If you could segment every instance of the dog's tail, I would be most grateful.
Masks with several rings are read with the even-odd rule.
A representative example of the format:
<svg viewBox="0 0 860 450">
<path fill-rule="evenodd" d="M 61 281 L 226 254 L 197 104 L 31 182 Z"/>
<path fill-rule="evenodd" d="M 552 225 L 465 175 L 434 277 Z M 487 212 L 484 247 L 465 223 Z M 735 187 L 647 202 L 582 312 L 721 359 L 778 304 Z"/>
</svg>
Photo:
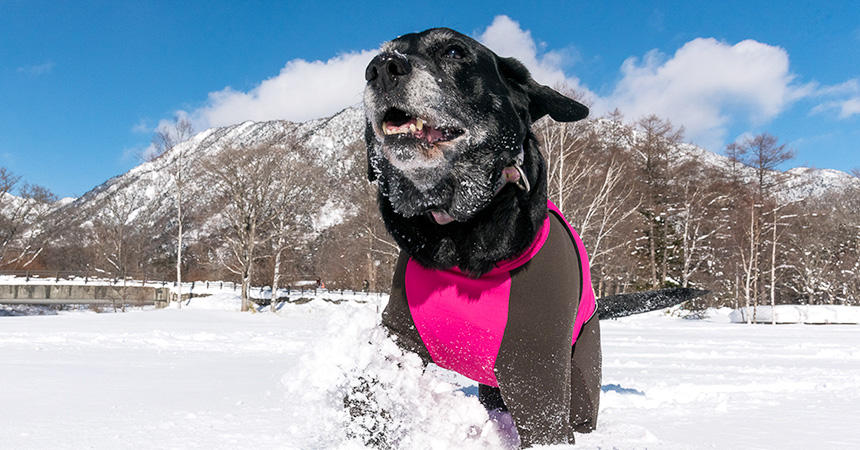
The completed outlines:
<svg viewBox="0 0 860 450">
<path fill-rule="evenodd" d="M 607 319 L 618 318 L 665 308 L 679 304 L 683 302 L 709 293 L 710 291 L 690 288 L 668 288 L 657 290 L 608 296 L 598 299 L 596 312 L 600 319 Z"/>
</svg>

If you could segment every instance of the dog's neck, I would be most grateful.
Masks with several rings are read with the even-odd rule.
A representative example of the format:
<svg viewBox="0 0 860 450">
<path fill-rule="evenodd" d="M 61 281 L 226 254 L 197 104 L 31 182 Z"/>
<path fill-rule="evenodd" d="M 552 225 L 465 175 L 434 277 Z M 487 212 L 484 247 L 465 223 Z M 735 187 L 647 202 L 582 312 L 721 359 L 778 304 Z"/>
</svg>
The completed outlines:
<svg viewBox="0 0 860 450">
<path fill-rule="evenodd" d="M 435 269 L 448 269 L 456 267 L 473 277 L 478 277 L 494 268 L 498 263 L 515 257 L 527 249 L 537 234 L 547 214 L 546 199 L 546 167 L 531 133 L 526 141 L 523 162 L 520 168 L 530 186 L 529 190 L 522 189 L 514 183 L 508 183 L 498 192 L 489 205 L 465 223 L 456 222 L 441 226 L 432 223 L 423 217 L 405 218 L 395 213 L 385 196 L 379 196 L 381 214 L 385 215 L 389 231 L 402 249 L 423 266 Z"/>
</svg>

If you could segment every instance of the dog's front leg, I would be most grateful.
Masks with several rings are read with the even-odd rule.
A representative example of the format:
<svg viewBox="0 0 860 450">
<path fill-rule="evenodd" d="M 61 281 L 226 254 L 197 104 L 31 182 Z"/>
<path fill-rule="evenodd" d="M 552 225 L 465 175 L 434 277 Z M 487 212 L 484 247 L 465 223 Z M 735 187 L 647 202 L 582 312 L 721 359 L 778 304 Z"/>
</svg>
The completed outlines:
<svg viewBox="0 0 860 450">
<path fill-rule="evenodd" d="M 424 344 L 412 318 L 406 295 L 405 280 L 405 271 L 410 257 L 405 253 L 401 251 L 396 264 L 388 303 L 382 314 L 382 324 L 390 335 L 394 337 L 398 345 L 403 349 L 417 354 L 426 365 L 432 362 L 432 358 Z"/>
<path fill-rule="evenodd" d="M 393 448 L 397 446 L 397 441 L 404 431 L 388 409 L 396 405 L 398 399 L 390 397 L 397 394 L 387 390 L 391 383 L 380 379 L 379 374 L 372 371 L 359 374 L 352 380 L 344 399 L 344 405 L 353 420 L 347 433 L 351 438 L 361 439 L 365 445 L 375 448 Z M 411 316 L 405 294 L 404 274 L 408 256 L 401 254 L 396 267 L 388 304 L 382 314 L 382 323 L 385 334 L 393 340 L 402 351 L 417 354 L 425 368 L 432 360 L 418 333 Z M 393 352 L 388 348 L 380 347 L 378 357 L 387 359 L 393 354 L 391 361 L 384 361 L 393 367 L 399 367 L 401 363 L 409 363 L 407 354 L 400 352 Z M 374 345 L 391 344 L 388 339 L 377 339 Z M 406 364 L 415 369 L 414 364 Z"/>
<path fill-rule="evenodd" d="M 519 342 L 509 343 L 509 348 L 501 348 L 496 364 L 496 374 L 502 398 L 512 417 L 523 448 L 542 445 L 573 443 L 574 439 L 569 419 L 570 411 L 570 344 L 549 343 L 539 336 L 522 336 Z M 519 347 L 514 350 L 511 346 Z"/>
<path fill-rule="evenodd" d="M 570 258 L 562 249 L 545 248 L 542 254 L 535 258 L 525 270 L 533 272 L 529 278 L 527 272 L 516 274 L 512 284 L 507 323 L 494 367 L 502 398 L 512 416 L 523 447 L 545 444 L 574 443 L 570 421 L 571 381 L 571 343 L 579 296 L 579 277 L 559 276 L 553 260 L 542 258 L 555 250 Z M 536 275 L 547 275 L 556 282 L 550 283 Z"/>
</svg>

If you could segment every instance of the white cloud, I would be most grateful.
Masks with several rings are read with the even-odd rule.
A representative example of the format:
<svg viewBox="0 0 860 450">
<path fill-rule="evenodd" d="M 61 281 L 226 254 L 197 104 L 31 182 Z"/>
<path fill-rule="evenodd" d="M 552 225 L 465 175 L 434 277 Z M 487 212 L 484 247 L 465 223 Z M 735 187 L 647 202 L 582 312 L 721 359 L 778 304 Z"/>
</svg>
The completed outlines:
<svg viewBox="0 0 860 450">
<path fill-rule="evenodd" d="M 543 84 L 554 87 L 565 86 L 574 90 L 588 97 L 594 98 L 594 94 L 582 85 L 579 78 L 567 75 L 562 68 L 569 64 L 576 58 L 568 51 L 559 50 L 553 51 L 544 51 L 538 50 L 546 45 L 536 42 L 529 31 L 521 28 L 519 23 L 504 15 L 495 17 L 491 25 L 486 28 L 476 39 L 491 49 L 500 56 L 515 57 L 527 67 L 535 80 Z"/>
<path fill-rule="evenodd" d="M 120 159 L 123 163 L 131 161 L 138 163 L 148 161 L 157 155 L 157 149 L 152 143 L 146 146 L 134 147 L 128 147 L 123 150 Z"/>
<path fill-rule="evenodd" d="M 813 108 L 812 113 L 817 113 L 830 110 L 838 111 L 838 117 L 841 119 L 846 119 L 856 115 L 860 114 L 860 96 L 856 96 L 848 99 L 825 102 Z"/>
<path fill-rule="evenodd" d="M 239 123 L 248 120 L 257 121 L 279 119 L 300 121 L 327 116 L 347 106 L 360 103 L 365 82 L 364 73 L 366 66 L 379 50 L 361 50 L 342 54 L 325 61 L 309 61 L 298 59 L 288 61 L 278 75 L 263 81 L 247 93 L 227 87 L 222 90 L 210 93 L 206 102 L 203 106 L 189 112 L 179 111 L 189 117 L 196 130 Z M 541 52 L 529 31 L 522 30 L 518 23 L 505 16 L 497 16 L 492 24 L 477 38 L 501 55 L 518 57 L 530 70 L 534 78 L 542 83 L 553 86 L 566 85 L 587 95 L 592 93 L 583 87 L 577 78 L 567 76 L 561 68 L 575 60 L 575 55 L 569 50 Z M 170 121 L 162 121 L 156 129 L 160 129 Z"/>
<path fill-rule="evenodd" d="M 593 103 L 592 117 L 619 108 L 626 117 L 634 120 L 649 114 L 655 114 L 685 127 L 687 138 L 710 148 L 723 146 L 729 125 L 742 120 L 756 126 L 773 119 L 796 100 L 814 94 L 815 84 L 798 85 L 789 69 L 789 58 L 785 49 L 751 40 L 746 40 L 733 45 L 713 39 L 698 38 L 686 43 L 670 57 L 653 50 L 640 58 L 630 57 L 620 67 L 620 80 L 609 95 L 600 97 L 583 85 L 578 78 L 568 75 L 564 69 L 571 61 L 558 51 L 541 51 L 546 45 L 536 41 L 528 30 L 523 30 L 517 22 L 506 16 L 497 16 L 486 30 L 478 36 L 479 40 L 500 55 L 516 57 L 527 66 L 536 80 L 549 86 L 567 85 L 581 92 Z M 853 88 L 854 84 L 848 83 L 818 90 L 842 91 Z"/>
<path fill-rule="evenodd" d="M 838 111 L 838 118 L 845 119 L 860 114 L 860 80 L 855 78 L 834 86 L 826 86 L 816 90 L 816 96 L 827 97 L 843 97 L 842 99 L 832 100 L 824 102 L 816 106 L 812 109 L 811 113 L 815 114 L 827 111 Z"/>
<path fill-rule="evenodd" d="M 685 127 L 687 139 L 714 150 L 723 146 L 729 129 L 735 126 L 759 126 L 771 120 L 801 98 L 828 97 L 834 100 L 818 106 L 816 110 L 838 110 L 841 118 L 860 113 L 859 81 L 854 79 L 838 85 L 821 87 L 814 83 L 800 84 L 790 70 L 788 53 L 782 48 L 751 40 L 732 44 L 709 38 L 698 38 L 686 43 L 671 56 L 653 50 L 640 57 L 630 57 L 621 65 L 617 84 L 605 97 L 595 94 L 567 71 L 577 60 L 577 53 L 569 49 L 549 49 L 508 16 L 501 15 L 475 37 L 500 55 L 515 57 L 524 63 L 538 82 L 555 87 L 564 85 L 581 93 L 592 106 L 592 117 L 619 108 L 626 117 L 633 120 L 648 114 L 655 114 Z M 211 93 L 203 106 L 187 113 L 196 130 L 253 120 L 283 119 L 300 121 L 329 115 L 347 106 L 360 103 L 364 83 L 363 70 L 378 50 L 364 50 L 345 53 L 324 61 L 290 60 L 279 73 L 246 92 L 228 88 Z"/>
<path fill-rule="evenodd" d="M 860 93 L 860 79 L 855 78 L 836 85 L 817 88 L 815 92 L 815 96 L 834 96 Z"/>
<path fill-rule="evenodd" d="M 302 121 L 332 114 L 349 105 L 360 102 L 364 84 L 364 71 L 371 58 L 376 54 L 376 49 L 341 54 L 326 61 L 310 61 L 295 59 L 287 62 L 278 75 L 263 81 L 247 93 L 227 87 L 220 91 L 210 93 L 206 105 L 189 113 L 196 130 L 233 124 L 248 120 L 258 121 L 280 119 Z"/>
<path fill-rule="evenodd" d="M 32 76 L 38 76 L 50 73 L 56 65 L 53 62 L 49 61 L 41 64 L 26 66 L 22 66 L 17 68 L 17 72 Z"/>
<path fill-rule="evenodd" d="M 856 114 L 860 114 L 860 97 L 855 97 L 842 102 L 840 110 L 840 118 L 846 118 L 852 116 Z"/>
<path fill-rule="evenodd" d="M 131 131 L 135 133 L 142 134 L 148 134 L 153 132 L 153 128 L 147 119 L 140 119 L 136 124 L 132 126 Z"/>
<path fill-rule="evenodd" d="M 686 43 L 670 59 L 653 49 L 642 58 L 628 58 L 621 66 L 622 77 L 610 95 L 599 100 L 597 106 L 598 112 L 605 112 L 617 107 L 629 118 L 634 119 L 650 114 L 655 114 L 685 127 L 687 137 L 697 143 L 713 148 L 722 146 L 729 124 L 741 118 L 756 124 L 767 122 L 786 109 L 795 100 L 810 95 L 814 88 L 812 84 L 800 85 L 794 83 L 795 76 L 789 71 L 789 57 L 784 49 L 751 40 L 742 41 L 734 45 L 708 38 L 698 38 Z"/>
</svg>

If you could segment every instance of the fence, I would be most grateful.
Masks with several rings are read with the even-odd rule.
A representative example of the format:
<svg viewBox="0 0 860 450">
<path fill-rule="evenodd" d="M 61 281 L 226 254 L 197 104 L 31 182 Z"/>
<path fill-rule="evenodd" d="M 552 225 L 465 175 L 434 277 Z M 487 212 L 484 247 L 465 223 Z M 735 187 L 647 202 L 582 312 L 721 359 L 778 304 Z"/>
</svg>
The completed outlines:
<svg viewBox="0 0 860 450">
<path fill-rule="evenodd" d="M 47 281 L 57 285 L 68 285 L 146 287 L 164 288 L 170 286 L 176 288 L 177 282 L 154 278 L 149 273 L 128 274 L 124 277 L 113 277 L 103 273 L 84 271 L 50 271 L 28 270 L 0 270 L 0 285 L 42 285 Z M 377 299 L 384 294 L 354 289 L 327 289 L 323 287 L 302 285 L 293 286 L 288 284 L 278 289 L 276 299 L 289 299 L 313 297 L 335 297 L 345 300 Z M 242 284 L 231 281 L 192 281 L 182 283 L 181 291 L 184 300 L 199 296 L 215 294 L 227 291 L 238 292 Z M 271 286 L 251 287 L 249 295 L 257 303 L 268 304 L 272 297 Z"/>
<path fill-rule="evenodd" d="M 145 285 L 165 287 L 169 285 L 174 287 L 178 286 L 176 281 L 167 281 L 168 276 L 162 273 L 154 272 L 130 272 L 123 275 L 114 275 L 101 271 L 60 271 L 38 270 L 0 270 L 0 277 L 8 277 L 23 278 L 25 282 L 52 280 L 57 284 L 62 280 L 69 281 L 75 284 L 102 284 L 116 285 L 120 284 L 141 286 Z M 352 289 L 348 288 L 328 290 L 322 287 L 309 286 L 307 280 L 294 284 L 288 282 L 280 288 L 279 292 L 284 289 L 301 292 L 302 294 L 313 291 L 315 295 L 319 292 L 340 292 L 344 294 L 357 295 L 367 292 L 367 289 Z M 219 290 L 229 289 L 236 291 L 241 288 L 241 284 L 233 281 L 197 281 L 182 282 L 183 291 L 204 286 L 206 290 L 213 289 L 217 283 Z M 311 276 L 300 277 L 296 278 L 315 279 Z M 252 288 L 256 290 L 266 289 L 264 288 Z"/>
</svg>

